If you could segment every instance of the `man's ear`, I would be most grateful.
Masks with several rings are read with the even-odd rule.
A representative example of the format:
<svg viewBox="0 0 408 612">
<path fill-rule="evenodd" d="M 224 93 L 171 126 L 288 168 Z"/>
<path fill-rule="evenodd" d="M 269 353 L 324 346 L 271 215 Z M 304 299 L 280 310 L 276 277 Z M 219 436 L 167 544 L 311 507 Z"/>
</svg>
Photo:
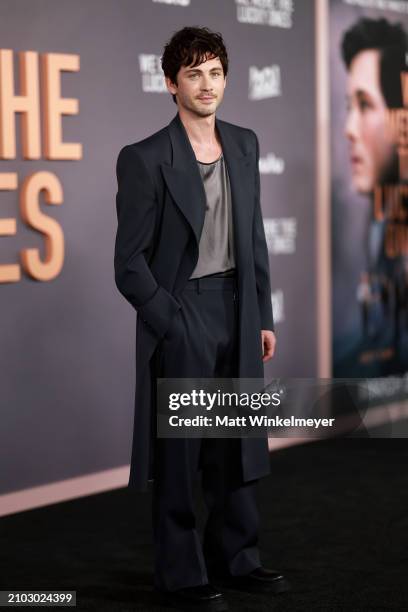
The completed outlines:
<svg viewBox="0 0 408 612">
<path fill-rule="evenodd" d="M 225 75 L 224 80 L 224 89 L 225 89 L 227 81 L 227 77 Z"/>
<path fill-rule="evenodd" d="M 166 86 L 169 93 L 173 94 L 177 94 L 177 85 L 176 85 L 171 81 L 170 77 L 165 77 Z"/>
</svg>

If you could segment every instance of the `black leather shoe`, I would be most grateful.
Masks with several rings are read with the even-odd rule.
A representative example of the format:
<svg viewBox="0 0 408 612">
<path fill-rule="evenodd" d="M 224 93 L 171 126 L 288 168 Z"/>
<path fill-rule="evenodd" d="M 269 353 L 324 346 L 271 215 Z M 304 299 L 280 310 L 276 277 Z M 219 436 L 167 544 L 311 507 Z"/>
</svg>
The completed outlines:
<svg viewBox="0 0 408 612">
<path fill-rule="evenodd" d="M 240 576 L 219 576 L 217 579 L 214 575 L 213 578 L 216 583 L 226 587 L 238 590 L 254 592 L 271 592 L 275 594 L 282 593 L 290 590 L 291 586 L 287 579 L 279 572 L 274 570 L 258 567 L 249 574 Z"/>
<path fill-rule="evenodd" d="M 195 610 L 214 612 L 222 612 L 228 610 L 228 606 L 222 594 L 210 584 L 204 584 L 191 587 L 187 587 L 173 591 L 165 591 L 156 589 L 160 603 L 180 610 Z"/>
</svg>

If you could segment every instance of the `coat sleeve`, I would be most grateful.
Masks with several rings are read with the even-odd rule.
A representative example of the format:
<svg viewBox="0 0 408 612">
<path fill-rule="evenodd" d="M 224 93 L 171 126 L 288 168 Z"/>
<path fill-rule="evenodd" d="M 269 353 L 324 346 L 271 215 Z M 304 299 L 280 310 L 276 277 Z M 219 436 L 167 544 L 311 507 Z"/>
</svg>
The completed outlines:
<svg viewBox="0 0 408 612">
<path fill-rule="evenodd" d="M 256 154 L 255 183 L 255 197 L 253 227 L 253 247 L 255 270 L 259 309 L 261 321 L 261 329 L 274 331 L 274 323 L 271 298 L 271 292 L 269 268 L 269 259 L 263 221 L 260 200 L 260 185 L 259 162 L 259 143 L 256 134 L 252 132 L 255 138 Z"/>
<path fill-rule="evenodd" d="M 147 254 L 152 250 L 157 204 L 153 181 L 139 152 L 131 145 L 126 145 L 119 153 L 116 166 L 116 172 L 118 188 L 116 199 L 116 209 L 118 222 L 116 235 L 114 259 L 115 281 L 117 288 L 137 311 L 139 316 L 152 328 L 160 339 L 169 328 L 172 318 L 182 305 L 166 290 L 158 284 L 148 265 Z"/>
</svg>

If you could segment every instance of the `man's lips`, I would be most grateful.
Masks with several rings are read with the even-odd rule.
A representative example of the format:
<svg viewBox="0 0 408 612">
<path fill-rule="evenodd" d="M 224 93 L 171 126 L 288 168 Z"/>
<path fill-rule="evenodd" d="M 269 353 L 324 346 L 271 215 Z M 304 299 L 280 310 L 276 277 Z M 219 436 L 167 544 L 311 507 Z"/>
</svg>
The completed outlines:
<svg viewBox="0 0 408 612">
<path fill-rule="evenodd" d="M 215 97 L 213 96 L 201 96 L 203 97 L 198 97 L 199 100 L 204 101 L 211 101 L 215 99 Z"/>
<path fill-rule="evenodd" d="M 363 161 L 361 157 L 357 155 L 353 154 L 351 154 L 350 159 L 352 165 L 358 165 L 362 164 Z"/>
</svg>

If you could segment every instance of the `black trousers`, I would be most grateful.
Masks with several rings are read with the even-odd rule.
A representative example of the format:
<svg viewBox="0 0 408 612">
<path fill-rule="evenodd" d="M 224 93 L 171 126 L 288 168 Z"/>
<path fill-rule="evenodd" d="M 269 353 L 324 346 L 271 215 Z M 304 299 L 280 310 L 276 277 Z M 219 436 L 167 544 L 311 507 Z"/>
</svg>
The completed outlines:
<svg viewBox="0 0 408 612">
<path fill-rule="evenodd" d="M 155 438 L 155 473 L 153 488 L 154 586 L 168 591 L 208 583 L 208 568 L 232 575 L 245 575 L 261 565 L 258 547 L 259 519 L 255 494 L 256 480 L 244 483 L 242 478 L 240 438 Z M 235 278 L 204 277 L 191 280 L 179 298 L 182 307 L 158 351 L 157 371 L 160 377 L 188 378 L 237 377 L 238 350 L 237 337 L 238 298 Z M 194 485 L 200 473 L 203 495 L 208 511 L 202 543 L 196 527 L 194 507 Z"/>
</svg>

